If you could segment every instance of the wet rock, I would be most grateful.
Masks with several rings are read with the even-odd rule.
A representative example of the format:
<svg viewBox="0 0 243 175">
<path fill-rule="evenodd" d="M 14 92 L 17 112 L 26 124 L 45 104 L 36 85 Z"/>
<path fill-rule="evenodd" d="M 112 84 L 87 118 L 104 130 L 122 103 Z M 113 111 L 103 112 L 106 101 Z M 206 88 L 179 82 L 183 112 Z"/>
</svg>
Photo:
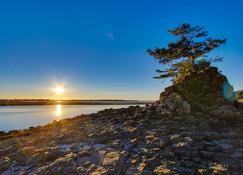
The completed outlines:
<svg viewBox="0 0 243 175">
<path fill-rule="evenodd" d="M 230 140 L 219 140 L 215 142 L 217 145 L 218 146 L 222 149 L 223 152 L 232 153 L 234 149 L 233 145 L 231 145 L 233 144 L 228 141 Z"/>
<path fill-rule="evenodd" d="M 235 149 L 233 155 L 235 158 L 239 159 L 243 159 L 243 148 L 237 148 L 239 149 Z"/>
<path fill-rule="evenodd" d="M 11 164 L 11 160 L 7 157 L 3 157 L 5 158 L 0 159 L 0 172 L 8 169 L 9 167 L 10 169 Z"/>
<path fill-rule="evenodd" d="M 200 131 L 211 131 L 211 127 L 209 123 L 205 121 L 203 121 L 199 123 L 198 128 Z"/>
<path fill-rule="evenodd" d="M 76 172 L 76 168 L 74 162 L 74 158 L 75 154 L 71 153 L 65 155 L 64 156 L 57 159 L 49 165 L 43 166 L 37 169 L 36 172 L 38 174 L 46 174 L 50 175 L 55 174 L 74 174 Z"/>
<path fill-rule="evenodd" d="M 139 111 L 137 111 L 135 112 L 133 117 L 135 118 L 133 119 L 139 119 L 144 117 L 143 113 Z"/>
<path fill-rule="evenodd" d="M 216 174 L 221 174 L 227 172 L 228 168 L 220 164 L 215 163 L 211 165 L 210 168 L 211 173 Z"/>
<path fill-rule="evenodd" d="M 62 155 L 62 151 L 57 147 L 50 147 L 52 148 L 48 148 L 46 151 L 45 153 L 44 151 L 44 157 L 46 161 L 50 161 L 54 160 L 61 155 Z"/>
<path fill-rule="evenodd" d="M 218 107 L 215 109 L 210 111 L 210 113 L 211 115 L 216 117 L 217 118 L 226 122 L 231 126 L 236 125 L 237 125 L 243 121 L 243 116 L 242 112 L 237 110 L 234 106 L 230 105 L 226 105 L 224 106 Z"/>
<path fill-rule="evenodd" d="M 109 174 L 107 170 L 103 167 L 99 167 L 94 170 L 88 173 L 91 175 L 108 175 Z"/>
<path fill-rule="evenodd" d="M 43 162 L 44 160 L 44 158 L 42 154 L 38 153 L 37 153 L 33 155 L 27 160 L 26 165 L 35 164 L 40 163 L 38 162 Z"/>
<path fill-rule="evenodd" d="M 201 158 L 211 159 L 211 161 L 214 157 L 214 152 L 202 151 L 199 152 L 199 154 L 203 157 Z"/>
<path fill-rule="evenodd" d="M 145 169 L 146 168 L 146 164 L 145 163 L 141 163 L 136 166 L 131 166 L 126 170 L 125 175 L 151 175 L 152 173 L 152 172 Z"/>
<path fill-rule="evenodd" d="M 116 164 L 120 157 L 120 153 L 116 151 L 112 151 L 114 152 L 108 152 L 105 156 L 102 163 L 103 166 L 114 166 Z"/>
<path fill-rule="evenodd" d="M 155 138 L 154 138 L 152 142 L 154 143 L 152 144 L 161 148 L 165 147 L 168 143 L 169 142 L 168 137 L 164 136 L 165 137 Z"/>
<path fill-rule="evenodd" d="M 169 174 L 167 175 L 171 174 L 174 174 L 176 172 L 172 170 L 174 169 L 172 169 L 168 166 L 166 165 L 162 165 L 157 167 L 153 170 L 154 175 L 155 174 L 156 175 Z"/>
</svg>

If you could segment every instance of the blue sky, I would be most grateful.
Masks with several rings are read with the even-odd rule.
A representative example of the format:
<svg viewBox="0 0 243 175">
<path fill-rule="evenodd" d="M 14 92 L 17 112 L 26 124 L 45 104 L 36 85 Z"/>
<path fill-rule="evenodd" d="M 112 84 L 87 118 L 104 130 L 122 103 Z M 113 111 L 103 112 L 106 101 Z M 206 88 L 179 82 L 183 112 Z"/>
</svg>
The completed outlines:
<svg viewBox="0 0 243 175">
<path fill-rule="evenodd" d="M 243 89 L 243 15 L 243 2 L 239 0 L 206 0 L 202 1 L 188 0 L 143 0 L 112 0 L 95 0 L 84 1 L 66 0 L 40 0 L 28 0 L 16 1 L 11 0 L 1 2 L 0 7 L 0 98 L 55 98 L 52 91 L 54 84 L 64 84 L 66 90 L 62 98 L 89 99 L 157 99 L 159 94 L 169 83 L 151 78 L 156 75 L 155 70 L 161 66 L 145 52 L 147 48 L 162 47 L 174 39 L 166 31 L 183 23 L 190 23 L 194 25 L 204 25 L 209 32 L 209 35 L 215 38 L 227 38 L 227 44 L 216 50 L 211 54 L 224 56 L 224 62 L 216 64 L 228 78 L 235 89 Z"/>
</svg>

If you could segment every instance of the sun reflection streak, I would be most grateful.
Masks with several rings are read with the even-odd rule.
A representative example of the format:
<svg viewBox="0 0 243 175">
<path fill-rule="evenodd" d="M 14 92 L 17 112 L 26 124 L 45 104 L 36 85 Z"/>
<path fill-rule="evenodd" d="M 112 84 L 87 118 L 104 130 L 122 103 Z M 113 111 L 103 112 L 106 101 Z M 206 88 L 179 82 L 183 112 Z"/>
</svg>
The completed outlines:
<svg viewBox="0 0 243 175">
<path fill-rule="evenodd" d="M 59 121 L 62 115 L 62 105 L 61 104 L 57 104 L 56 107 L 55 115 L 56 119 L 56 121 Z"/>
</svg>

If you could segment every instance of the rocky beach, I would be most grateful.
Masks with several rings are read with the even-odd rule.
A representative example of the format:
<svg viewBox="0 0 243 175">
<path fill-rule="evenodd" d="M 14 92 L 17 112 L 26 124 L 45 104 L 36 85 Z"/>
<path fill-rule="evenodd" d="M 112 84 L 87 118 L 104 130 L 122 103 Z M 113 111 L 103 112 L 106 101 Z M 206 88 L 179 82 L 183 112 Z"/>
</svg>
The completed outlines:
<svg viewBox="0 0 243 175">
<path fill-rule="evenodd" d="M 199 113 L 191 115 L 186 107 L 180 109 L 181 116 L 175 115 L 169 110 L 162 110 L 159 104 L 154 104 L 146 107 L 132 107 L 121 109 L 107 109 L 94 114 L 78 116 L 71 119 L 67 119 L 44 126 L 20 131 L 14 131 L 7 133 L 2 133 L 0 137 L 0 171 L 2 175 L 13 174 L 112 174 L 125 174 L 129 175 L 136 174 L 241 174 L 243 171 L 243 143 L 242 118 L 224 117 L 211 117 L 209 114 Z M 225 113 L 234 111 L 235 110 L 226 106 L 220 110 Z M 236 116 L 241 114 L 235 111 Z"/>
<path fill-rule="evenodd" d="M 61 174 L 65 175 L 76 174 L 84 175 L 88 174 L 93 175 L 144 175 L 179 174 L 183 175 L 194 174 L 198 175 L 211 174 L 230 174 L 239 175 L 243 173 L 243 121 L 242 110 L 229 103 L 217 107 L 211 108 L 207 111 L 195 111 L 188 102 L 183 99 L 179 94 L 174 92 L 168 94 L 163 91 L 158 102 L 143 107 L 137 106 L 132 106 L 128 108 L 114 109 L 107 109 L 94 114 L 77 116 L 73 118 L 66 119 L 43 126 L 5 133 L 0 133 L 0 174 L 5 175 L 23 175 L 28 174 L 45 175 Z"/>
</svg>

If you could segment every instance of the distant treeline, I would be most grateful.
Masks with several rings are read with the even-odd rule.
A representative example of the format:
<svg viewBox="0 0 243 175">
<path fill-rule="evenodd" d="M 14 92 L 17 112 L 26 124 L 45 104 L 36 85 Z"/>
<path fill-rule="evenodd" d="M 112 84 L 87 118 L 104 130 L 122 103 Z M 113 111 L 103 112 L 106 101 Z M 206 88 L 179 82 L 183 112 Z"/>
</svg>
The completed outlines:
<svg viewBox="0 0 243 175">
<path fill-rule="evenodd" d="M 148 104 L 153 102 L 151 101 L 147 101 L 129 100 L 60 100 L 40 99 L 1 99 L 0 102 L 0 106 L 15 106 L 34 105 L 54 105 L 58 104 L 69 105 L 113 105 L 134 104 Z"/>
</svg>

